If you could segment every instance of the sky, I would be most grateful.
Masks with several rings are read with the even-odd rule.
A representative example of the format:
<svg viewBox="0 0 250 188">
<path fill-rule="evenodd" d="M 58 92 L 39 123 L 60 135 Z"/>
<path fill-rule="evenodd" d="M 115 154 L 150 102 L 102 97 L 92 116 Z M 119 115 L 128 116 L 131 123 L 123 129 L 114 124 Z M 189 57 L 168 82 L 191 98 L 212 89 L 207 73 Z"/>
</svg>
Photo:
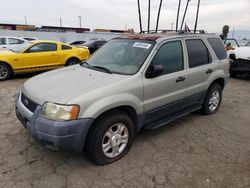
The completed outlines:
<svg viewBox="0 0 250 188">
<path fill-rule="evenodd" d="M 137 0 L 39 0 L 1 0 L 0 23 L 7 23 L 24 24 L 25 22 L 24 16 L 26 16 L 28 24 L 39 26 L 45 25 L 60 26 L 60 18 L 61 16 L 63 26 L 74 27 L 79 27 L 79 16 L 82 16 L 82 27 L 94 29 L 94 28 L 117 29 L 133 28 L 135 31 L 139 31 L 139 25 L 137 7 Z M 202 29 L 208 32 L 215 32 L 220 33 L 224 24 L 230 25 L 231 31 L 234 27 L 237 30 L 250 30 L 250 0 L 201 0 L 200 12 L 199 16 L 198 29 Z M 178 0 L 163 0 L 162 9 L 159 26 L 160 29 L 171 29 L 172 25 L 171 23 L 174 23 L 173 27 L 175 28 Z M 191 30 L 194 26 L 197 4 L 198 0 L 191 0 L 185 21 Z M 151 23 L 150 28 L 155 30 L 156 19 L 160 0 L 151 0 Z M 147 14 L 148 0 L 140 0 L 143 24 L 143 29 L 147 30 Z M 182 0 L 182 5 L 180 15 L 180 20 L 181 20 L 187 0 Z"/>
</svg>

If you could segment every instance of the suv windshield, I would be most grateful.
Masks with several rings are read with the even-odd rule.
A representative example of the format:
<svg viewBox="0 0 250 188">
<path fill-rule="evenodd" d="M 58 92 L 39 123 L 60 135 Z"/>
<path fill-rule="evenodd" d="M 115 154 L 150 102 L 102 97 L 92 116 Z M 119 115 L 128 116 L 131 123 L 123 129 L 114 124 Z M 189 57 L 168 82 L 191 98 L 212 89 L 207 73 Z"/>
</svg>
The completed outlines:
<svg viewBox="0 0 250 188">
<path fill-rule="evenodd" d="M 150 41 L 135 40 L 125 39 L 114 39 L 105 44 L 104 46 L 94 53 L 94 55 L 88 60 L 87 65 L 91 67 L 96 67 L 100 68 L 101 67 L 107 70 L 112 73 L 131 75 L 135 74 L 140 68 L 141 67 L 151 51 L 155 43 L 156 42 Z"/>
<path fill-rule="evenodd" d="M 10 49 L 12 51 L 18 53 L 22 52 L 24 50 L 29 47 L 32 43 L 30 42 L 26 42 Z"/>
</svg>

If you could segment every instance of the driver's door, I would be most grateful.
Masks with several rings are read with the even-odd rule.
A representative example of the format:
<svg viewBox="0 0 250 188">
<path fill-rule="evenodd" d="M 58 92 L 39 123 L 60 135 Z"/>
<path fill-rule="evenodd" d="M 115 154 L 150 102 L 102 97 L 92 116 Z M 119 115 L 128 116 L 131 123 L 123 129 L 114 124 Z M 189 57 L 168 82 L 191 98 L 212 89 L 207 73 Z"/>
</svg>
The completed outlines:
<svg viewBox="0 0 250 188">
<path fill-rule="evenodd" d="M 38 69 L 41 68 L 47 68 L 52 67 L 58 64 L 60 57 L 59 59 L 58 47 L 56 43 L 37 43 L 39 44 L 35 44 L 29 48 L 29 49 L 24 52 L 23 53 L 22 62 L 25 68 L 29 68 L 34 67 Z"/>
</svg>

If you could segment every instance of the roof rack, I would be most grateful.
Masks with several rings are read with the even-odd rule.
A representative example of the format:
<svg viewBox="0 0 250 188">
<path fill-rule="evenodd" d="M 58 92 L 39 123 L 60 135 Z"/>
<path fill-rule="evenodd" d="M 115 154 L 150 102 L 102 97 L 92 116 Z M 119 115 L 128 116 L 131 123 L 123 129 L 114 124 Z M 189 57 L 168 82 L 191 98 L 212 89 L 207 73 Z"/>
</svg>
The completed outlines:
<svg viewBox="0 0 250 188">
<path fill-rule="evenodd" d="M 174 30 L 150 30 L 148 31 L 142 31 L 140 32 L 141 34 L 146 33 L 151 34 L 160 33 L 175 32 L 178 34 L 197 34 L 195 33 L 201 34 L 205 34 L 205 31 L 203 30 L 196 30 L 196 32 L 193 30 L 186 31 L 184 30 L 176 30 L 178 31 Z"/>
</svg>

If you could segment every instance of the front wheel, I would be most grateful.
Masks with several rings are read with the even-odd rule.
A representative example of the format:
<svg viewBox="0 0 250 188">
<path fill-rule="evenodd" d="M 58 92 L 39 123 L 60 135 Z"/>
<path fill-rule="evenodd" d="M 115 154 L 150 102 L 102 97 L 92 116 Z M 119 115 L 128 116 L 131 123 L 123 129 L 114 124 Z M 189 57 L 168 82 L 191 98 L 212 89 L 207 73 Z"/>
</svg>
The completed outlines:
<svg viewBox="0 0 250 188">
<path fill-rule="evenodd" d="M 95 126 L 95 127 L 90 134 L 89 139 L 87 142 L 87 153 L 94 162 L 101 165 L 111 163 L 120 159 L 125 156 L 128 152 L 132 144 L 134 135 L 134 126 L 133 122 L 129 116 L 123 112 L 117 111 L 115 112 L 109 113 L 98 121 Z"/>
<path fill-rule="evenodd" d="M 70 59 L 66 62 L 65 66 L 69 66 L 77 64 L 81 63 L 80 62 L 80 60 L 76 58 L 72 58 Z"/>
<path fill-rule="evenodd" d="M 221 103 L 222 99 L 222 89 L 220 85 L 216 83 L 209 88 L 203 103 L 202 110 L 202 112 L 206 115 L 208 115 L 216 113 Z"/>
<path fill-rule="evenodd" d="M 7 80 L 11 78 L 12 74 L 12 70 L 10 66 L 4 63 L 0 63 L 0 81 Z"/>
</svg>

